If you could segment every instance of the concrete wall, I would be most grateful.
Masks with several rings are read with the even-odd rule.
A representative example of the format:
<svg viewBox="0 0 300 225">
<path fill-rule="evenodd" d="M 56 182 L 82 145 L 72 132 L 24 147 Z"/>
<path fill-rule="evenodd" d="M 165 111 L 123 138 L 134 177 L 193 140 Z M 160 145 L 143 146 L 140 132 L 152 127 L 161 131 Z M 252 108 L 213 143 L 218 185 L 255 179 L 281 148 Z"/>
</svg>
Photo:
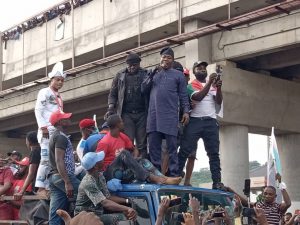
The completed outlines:
<svg viewBox="0 0 300 225">
<path fill-rule="evenodd" d="M 291 46 L 300 43 L 300 13 L 295 11 L 290 15 L 275 17 L 271 20 L 267 19 L 256 24 L 254 23 L 248 26 L 244 25 L 239 29 L 234 29 L 231 31 L 225 31 L 213 34 L 212 42 L 213 46 L 219 46 L 214 48 L 212 56 L 214 62 L 226 59 L 242 59 L 246 57 L 255 56 L 268 53 L 275 51 L 279 51 L 281 48 Z"/>
<path fill-rule="evenodd" d="M 300 91 L 299 84 L 293 82 L 271 77 L 256 73 L 246 71 L 228 66 L 224 66 L 223 78 L 224 110 L 224 117 L 221 121 L 230 123 L 269 128 L 273 126 L 277 129 L 294 132 L 300 132 L 300 121 L 298 117 L 300 114 Z"/>
<path fill-rule="evenodd" d="M 105 43 L 109 45 L 134 37 L 135 38 L 121 44 L 122 50 L 131 48 L 137 46 L 137 37 L 139 29 L 138 24 L 138 0 L 125 1 L 121 0 L 107 1 L 103 0 L 95 0 L 85 5 L 76 8 L 74 12 L 75 54 L 77 56 L 96 50 L 91 57 L 94 60 L 102 57 L 103 37 L 103 1 L 104 1 Z M 140 0 L 140 33 L 145 34 L 142 38 L 142 42 L 149 42 L 156 38 L 177 33 L 177 26 L 173 24 L 178 20 L 178 9 L 177 0 Z M 46 23 L 41 26 L 24 32 L 24 74 L 37 70 L 46 66 L 45 54 L 46 46 Z M 55 31 L 55 25 L 60 19 L 56 18 L 47 23 L 48 64 L 51 65 L 58 61 L 63 61 L 72 57 L 72 19 L 71 14 L 65 16 L 65 26 L 64 39 L 59 41 L 54 41 Z M 203 14 L 204 21 L 212 21 L 221 20 L 227 18 L 227 8 L 228 0 L 186 0 L 182 2 L 182 12 L 183 20 L 187 20 L 196 15 Z M 7 50 L 4 51 L 4 71 L 5 75 L 4 80 L 8 80 L 16 77 L 22 75 L 23 34 L 19 40 L 11 40 L 7 42 Z M 265 4 L 263 0 L 254 0 L 250 3 L 246 0 L 233 0 L 232 5 L 236 4 L 243 5 L 240 12 L 231 12 L 234 14 L 241 13 L 248 10 L 261 7 Z M 147 32 L 157 29 L 162 28 L 154 34 L 150 35 Z M 40 76 L 44 75 L 42 71 Z M 76 63 L 80 63 L 78 59 Z"/>
</svg>

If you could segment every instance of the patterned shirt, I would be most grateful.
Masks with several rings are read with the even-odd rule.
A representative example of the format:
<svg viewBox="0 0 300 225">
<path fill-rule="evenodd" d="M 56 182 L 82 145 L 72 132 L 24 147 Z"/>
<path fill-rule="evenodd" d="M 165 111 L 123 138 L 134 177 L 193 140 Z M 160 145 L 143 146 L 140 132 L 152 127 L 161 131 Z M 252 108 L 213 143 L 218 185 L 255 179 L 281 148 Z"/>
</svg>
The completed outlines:
<svg viewBox="0 0 300 225">
<path fill-rule="evenodd" d="M 58 130 L 56 130 L 50 138 L 49 145 L 49 151 L 50 155 L 49 156 L 49 160 L 51 167 L 52 171 L 50 172 L 53 174 L 58 172 L 57 166 L 55 158 L 55 149 L 58 148 L 64 150 L 65 152 L 64 156 L 65 168 L 68 175 L 74 175 L 75 169 L 75 162 L 73 152 L 73 148 L 70 140 L 68 136 L 62 132 Z"/>
<path fill-rule="evenodd" d="M 103 213 L 103 207 L 100 203 L 104 200 L 110 197 L 110 194 L 108 190 L 104 176 L 100 173 L 98 177 L 95 177 L 90 174 L 86 174 L 82 180 L 79 187 L 78 192 L 76 203 L 75 212 L 76 215 L 82 211 L 93 212 L 98 216 L 101 216 Z"/>
<path fill-rule="evenodd" d="M 262 202 L 260 202 L 256 204 L 257 209 L 258 208 L 261 208 L 264 212 L 266 216 L 267 220 L 269 224 L 270 225 L 279 225 L 280 223 L 281 217 L 282 219 L 283 214 L 280 209 L 280 204 L 276 203 L 275 202 L 271 204 L 267 204 Z"/>
</svg>

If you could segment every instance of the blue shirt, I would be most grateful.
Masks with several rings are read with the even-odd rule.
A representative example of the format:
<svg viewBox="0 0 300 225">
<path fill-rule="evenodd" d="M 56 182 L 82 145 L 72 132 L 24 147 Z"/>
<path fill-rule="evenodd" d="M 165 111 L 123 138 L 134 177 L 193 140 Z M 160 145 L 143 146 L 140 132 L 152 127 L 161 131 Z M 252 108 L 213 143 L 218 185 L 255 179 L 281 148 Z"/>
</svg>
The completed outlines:
<svg viewBox="0 0 300 225">
<path fill-rule="evenodd" d="M 94 134 L 88 137 L 86 140 L 83 152 L 83 156 L 84 155 L 89 152 L 95 152 L 97 147 L 98 142 L 107 134 L 105 133 L 96 133 L 98 134 Z"/>
</svg>

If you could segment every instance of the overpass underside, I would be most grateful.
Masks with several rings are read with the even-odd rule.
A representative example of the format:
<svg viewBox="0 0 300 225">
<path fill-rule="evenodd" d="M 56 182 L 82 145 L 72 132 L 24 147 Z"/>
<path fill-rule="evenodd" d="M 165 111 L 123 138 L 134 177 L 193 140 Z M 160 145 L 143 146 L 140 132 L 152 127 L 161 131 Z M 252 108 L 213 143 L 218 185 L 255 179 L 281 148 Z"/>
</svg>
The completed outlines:
<svg viewBox="0 0 300 225">
<path fill-rule="evenodd" d="M 282 157 L 283 171 L 283 176 L 288 185 L 293 201 L 300 202 L 299 185 L 296 178 L 300 171 L 297 160 L 300 156 L 299 148 L 300 144 L 300 103 L 300 59 L 299 55 L 300 45 L 300 11 L 296 9 L 273 17 L 266 18 L 212 34 L 182 43 L 173 43 L 176 59 L 189 69 L 196 60 L 208 61 L 212 71 L 215 63 L 222 64 L 224 69 L 223 76 L 224 116 L 221 120 L 220 136 L 221 146 L 221 159 L 223 171 L 223 180 L 241 192 L 243 183 L 241 179 L 249 177 L 248 133 L 270 134 L 271 126 L 275 127 L 279 149 Z M 80 139 L 78 123 L 82 118 L 91 117 L 96 113 L 98 125 L 102 124 L 107 107 L 107 96 L 113 78 L 117 71 L 125 67 L 124 59 L 121 58 L 97 67 L 77 73 L 76 76 L 67 78 L 62 91 L 62 96 L 64 100 L 64 111 L 73 113 L 72 125 L 69 130 L 74 144 Z M 21 141 L 27 132 L 37 129 L 34 113 L 34 105 L 38 91 L 48 84 L 43 83 L 18 91 L 13 91 L 0 99 L 0 144 L 2 152 L 7 152 L 11 146 L 23 151 L 25 148 Z M 225 3 L 215 8 L 205 5 L 207 11 L 197 12 L 199 6 L 206 3 L 194 1 L 183 8 L 182 29 L 184 33 L 191 32 L 221 20 L 227 17 L 227 7 Z M 151 28 L 141 34 L 145 44 L 178 34 L 177 18 L 171 10 L 164 24 L 155 27 L 149 16 L 148 23 Z M 80 45 L 78 50 L 79 54 L 75 57 L 75 65 L 80 65 L 101 58 L 103 54 L 103 48 L 100 43 L 92 45 L 95 40 L 88 35 L 77 39 L 83 41 L 91 50 L 84 52 L 84 45 Z M 132 37 L 129 30 L 126 37 L 122 29 L 120 40 L 112 41 L 108 44 L 105 54 L 110 55 L 135 47 L 137 36 Z M 7 58 L 6 76 L 11 78 L 4 81 L 4 88 L 10 88 L 19 84 L 20 80 L 20 61 L 14 60 L 11 56 Z M 31 81 L 45 76 L 45 67 L 38 63 L 42 58 L 42 54 L 37 54 L 37 58 L 32 65 L 28 64 L 27 71 L 22 80 Z M 241 14 L 259 7 L 266 6 L 266 1 L 232 1 L 231 10 L 236 14 Z M 158 48 L 142 53 L 142 67 L 151 68 L 159 62 Z M 72 60 L 69 53 L 55 57 L 53 53 L 48 65 L 52 65 L 57 60 L 64 60 L 67 70 L 72 68 Z M 167 0 L 166 5 L 175 3 Z M 6 143 L 14 139 L 8 147 Z M 155 10 L 151 15 L 160 12 Z M 97 4 L 95 0 L 91 4 Z M 144 26 L 148 25 L 145 20 Z"/>
</svg>

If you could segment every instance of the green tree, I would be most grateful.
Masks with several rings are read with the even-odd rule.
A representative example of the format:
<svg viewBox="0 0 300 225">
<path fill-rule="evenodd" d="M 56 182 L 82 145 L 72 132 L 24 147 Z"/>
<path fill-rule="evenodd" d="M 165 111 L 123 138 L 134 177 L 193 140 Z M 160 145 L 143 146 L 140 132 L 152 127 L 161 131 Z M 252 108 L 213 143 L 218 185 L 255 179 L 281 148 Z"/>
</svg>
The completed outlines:
<svg viewBox="0 0 300 225">
<path fill-rule="evenodd" d="M 263 166 L 257 161 L 250 161 L 249 164 L 249 169 L 250 171 L 254 169 Z"/>
<path fill-rule="evenodd" d="M 211 177 L 211 173 L 209 169 L 210 168 L 201 168 L 198 172 L 194 171 L 192 175 L 191 182 L 192 186 L 197 187 L 199 186 L 199 184 L 212 182 Z"/>
</svg>

